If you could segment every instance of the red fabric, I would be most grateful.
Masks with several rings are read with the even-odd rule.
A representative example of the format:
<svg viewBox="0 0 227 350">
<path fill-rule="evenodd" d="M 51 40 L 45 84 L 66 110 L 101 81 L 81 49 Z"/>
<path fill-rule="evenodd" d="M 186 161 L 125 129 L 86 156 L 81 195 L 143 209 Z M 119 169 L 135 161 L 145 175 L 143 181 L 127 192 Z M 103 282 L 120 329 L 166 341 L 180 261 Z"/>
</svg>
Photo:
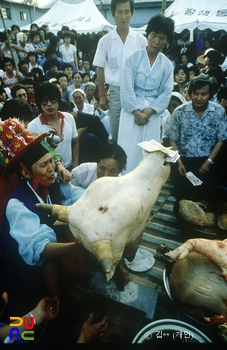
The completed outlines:
<svg viewBox="0 0 227 350">
<path fill-rule="evenodd" d="M 35 96 L 34 92 L 29 98 L 28 101 L 28 103 L 36 103 Z"/>
<path fill-rule="evenodd" d="M 39 193 L 39 189 L 45 196 L 49 194 L 49 189 L 47 188 L 51 185 L 50 184 L 44 181 L 39 178 L 34 177 L 33 175 L 22 162 L 20 162 L 20 166 L 29 174 L 32 180 L 32 186 L 37 193 Z"/>
</svg>

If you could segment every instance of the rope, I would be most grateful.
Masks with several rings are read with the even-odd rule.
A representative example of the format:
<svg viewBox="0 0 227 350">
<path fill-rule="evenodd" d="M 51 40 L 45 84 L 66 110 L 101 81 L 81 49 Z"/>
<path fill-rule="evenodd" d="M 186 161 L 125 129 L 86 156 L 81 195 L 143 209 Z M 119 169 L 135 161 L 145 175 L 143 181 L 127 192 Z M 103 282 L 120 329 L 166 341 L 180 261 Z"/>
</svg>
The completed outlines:
<svg viewBox="0 0 227 350">
<path fill-rule="evenodd" d="M 150 223 L 157 213 L 162 207 L 164 205 L 171 194 L 172 191 L 170 191 L 163 200 L 162 202 L 154 212 L 149 218 L 147 222 L 146 226 Z"/>
</svg>

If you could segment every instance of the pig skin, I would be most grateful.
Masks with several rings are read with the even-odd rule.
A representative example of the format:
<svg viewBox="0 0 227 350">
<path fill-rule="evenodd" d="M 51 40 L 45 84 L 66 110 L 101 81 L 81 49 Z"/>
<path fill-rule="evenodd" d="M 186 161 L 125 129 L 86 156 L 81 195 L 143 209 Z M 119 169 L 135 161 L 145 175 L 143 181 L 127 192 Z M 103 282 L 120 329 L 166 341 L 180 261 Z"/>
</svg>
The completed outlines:
<svg viewBox="0 0 227 350">
<path fill-rule="evenodd" d="M 70 229 L 75 238 L 79 240 L 87 250 L 94 254 L 103 267 L 108 281 L 112 278 L 116 267 L 123 255 L 127 260 L 132 261 L 135 255 L 141 239 L 142 233 L 145 227 L 152 208 L 156 201 L 161 189 L 166 182 L 170 172 L 170 168 L 169 164 L 165 164 L 165 156 L 161 151 L 151 153 L 147 153 L 139 164 L 136 169 L 124 176 L 116 177 L 103 177 L 93 182 L 87 189 L 77 202 L 66 208 L 62 206 L 39 204 L 37 205 L 43 209 L 48 211 L 58 219 L 69 223 Z"/>
<path fill-rule="evenodd" d="M 227 284 L 223 276 L 220 268 L 208 258 L 196 252 L 190 252 L 186 258 L 177 260 L 172 269 L 170 277 L 170 285 L 171 295 L 173 298 L 183 310 L 194 316 L 202 319 L 206 316 L 211 316 L 220 314 L 227 315 Z"/>
</svg>

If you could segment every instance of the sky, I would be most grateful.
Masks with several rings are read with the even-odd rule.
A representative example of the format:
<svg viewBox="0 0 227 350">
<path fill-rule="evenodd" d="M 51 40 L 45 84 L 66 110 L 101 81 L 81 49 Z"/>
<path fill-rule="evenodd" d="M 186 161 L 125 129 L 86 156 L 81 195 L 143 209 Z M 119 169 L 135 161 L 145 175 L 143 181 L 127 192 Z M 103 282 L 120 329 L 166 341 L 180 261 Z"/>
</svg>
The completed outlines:
<svg viewBox="0 0 227 350">
<path fill-rule="evenodd" d="M 49 3 L 51 1 L 49 0 L 37 0 L 39 7 L 43 6 Z"/>
<path fill-rule="evenodd" d="M 38 4 L 39 7 L 43 6 L 49 3 L 51 0 L 36 0 Z M 23 2 L 20 0 L 13 0 L 17 2 Z"/>
</svg>

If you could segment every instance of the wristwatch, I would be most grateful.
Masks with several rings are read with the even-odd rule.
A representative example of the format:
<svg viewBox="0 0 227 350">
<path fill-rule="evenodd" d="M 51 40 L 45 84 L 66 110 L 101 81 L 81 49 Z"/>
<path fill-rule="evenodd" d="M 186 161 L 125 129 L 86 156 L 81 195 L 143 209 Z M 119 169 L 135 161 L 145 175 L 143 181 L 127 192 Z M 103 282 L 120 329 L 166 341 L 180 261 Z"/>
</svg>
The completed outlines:
<svg viewBox="0 0 227 350">
<path fill-rule="evenodd" d="M 214 164 L 214 161 L 210 158 L 207 159 L 207 160 L 210 164 Z"/>
</svg>

